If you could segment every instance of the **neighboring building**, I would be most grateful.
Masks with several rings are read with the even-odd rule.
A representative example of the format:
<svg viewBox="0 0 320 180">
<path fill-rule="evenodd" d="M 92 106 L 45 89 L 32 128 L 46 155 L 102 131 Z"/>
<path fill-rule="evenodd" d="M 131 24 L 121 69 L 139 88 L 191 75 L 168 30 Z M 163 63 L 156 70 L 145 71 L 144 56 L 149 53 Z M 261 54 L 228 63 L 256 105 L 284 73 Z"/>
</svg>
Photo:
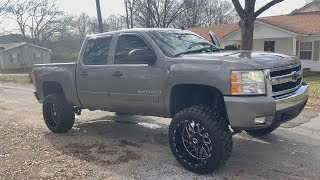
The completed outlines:
<svg viewBox="0 0 320 180">
<path fill-rule="evenodd" d="M 304 68 L 310 68 L 313 70 L 320 71 L 320 0 L 316 0 L 295 11 L 287 15 L 282 15 L 258 18 L 255 23 L 253 50 L 260 51 L 272 51 L 293 56 L 299 56 L 303 64 Z M 209 30 L 213 31 L 219 39 L 222 47 L 229 45 L 236 45 L 240 47 L 241 41 L 241 30 L 237 22 L 233 24 L 215 25 L 207 27 L 192 28 L 188 29 L 202 36 L 206 39 L 210 41 Z"/>
<path fill-rule="evenodd" d="M 291 14 L 301 13 L 308 12 L 315 12 L 320 11 L 320 0 L 306 0 L 306 5 L 302 7 L 291 12 Z"/>
<path fill-rule="evenodd" d="M 24 42 L 22 43 L 0 44 L 0 68 L 1 70 L 12 69 L 17 69 L 32 68 L 34 64 L 50 63 L 51 54 L 51 50 L 46 48 L 27 43 Z"/>
</svg>

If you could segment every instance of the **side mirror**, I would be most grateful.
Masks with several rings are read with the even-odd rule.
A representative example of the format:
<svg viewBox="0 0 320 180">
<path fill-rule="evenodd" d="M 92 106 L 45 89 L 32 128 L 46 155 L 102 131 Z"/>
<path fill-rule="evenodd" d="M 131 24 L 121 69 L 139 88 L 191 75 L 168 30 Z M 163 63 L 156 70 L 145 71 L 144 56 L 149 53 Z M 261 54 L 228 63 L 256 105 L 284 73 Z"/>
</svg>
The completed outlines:
<svg viewBox="0 0 320 180">
<path fill-rule="evenodd" d="M 152 50 L 140 49 L 133 49 L 135 50 L 130 51 L 128 56 L 131 62 L 132 62 L 136 64 L 145 64 L 152 65 L 156 63 L 157 58 L 156 54 Z"/>
<path fill-rule="evenodd" d="M 223 48 L 226 50 L 239 50 L 239 48 L 235 45 L 227 45 Z"/>
</svg>

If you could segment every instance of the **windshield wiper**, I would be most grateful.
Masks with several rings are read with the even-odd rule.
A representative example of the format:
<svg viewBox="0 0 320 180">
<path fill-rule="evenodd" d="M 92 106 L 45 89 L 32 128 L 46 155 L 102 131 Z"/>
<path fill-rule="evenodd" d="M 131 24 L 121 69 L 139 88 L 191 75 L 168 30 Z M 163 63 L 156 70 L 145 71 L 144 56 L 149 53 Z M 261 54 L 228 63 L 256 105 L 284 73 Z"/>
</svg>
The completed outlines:
<svg viewBox="0 0 320 180">
<path fill-rule="evenodd" d="M 210 47 L 205 47 L 205 48 L 194 50 L 187 51 L 180 53 L 176 54 L 175 57 L 177 57 L 184 54 L 190 54 L 202 52 L 207 52 L 205 53 L 212 52 L 218 52 L 222 50 L 220 49 L 213 49 Z"/>
</svg>

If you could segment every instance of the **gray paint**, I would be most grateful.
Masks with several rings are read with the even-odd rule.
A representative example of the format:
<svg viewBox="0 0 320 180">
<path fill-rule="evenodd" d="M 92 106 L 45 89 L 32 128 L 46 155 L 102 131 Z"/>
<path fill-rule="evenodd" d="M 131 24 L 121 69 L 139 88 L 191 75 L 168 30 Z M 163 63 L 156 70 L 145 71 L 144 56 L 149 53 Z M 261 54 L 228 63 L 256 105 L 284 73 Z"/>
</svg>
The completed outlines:
<svg viewBox="0 0 320 180">
<path fill-rule="evenodd" d="M 87 37 L 84 43 L 77 63 L 42 65 L 35 65 L 36 82 L 36 86 L 41 102 L 44 98 L 42 90 L 43 83 L 48 81 L 57 82 L 62 86 L 65 96 L 70 103 L 83 108 L 104 110 L 134 114 L 170 117 L 170 97 L 172 88 L 176 85 L 183 84 L 196 84 L 212 86 L 218 89 L 225 97 L 225 101 L 231 126 L 235 128 L 252 128 L 254 117 L 269 116 L 268 121 L 264 126 L 268 126 L 272 122 L 272 118 L 276 112 L 276 100 L 270 96 L 257 96 L 251 97 L 231 96 L 230 87 L 230 75 L 232 70 L 259 70 L 270 69 L 299 63 L 290 57 L 281 54 L 262 52 L 238 51 L 223 52 L 219 53 L 186 55 L 176 58 L 166 57 L 147 33 L 147 31 L 182 31 L 180 30 L 156 29 L 138 29 L 106 33 Z M 157 55 L 157 62 L 153 65 L 140 64 L 132 65 L 115 65 L 113 56 L 117 40 L 117 36 L 124 33 L 133 33 L 143 37 Z M 87 66 L 82 63 L 83 60 L 84 48 L 89 38 L 96 38 L 110 35 L 114 36 L 109 54 L 108 65 L 101 65 Z M 115 77 L 111 75 L 117 71 L 123 72 L 123 77 Z"/>
</svg>

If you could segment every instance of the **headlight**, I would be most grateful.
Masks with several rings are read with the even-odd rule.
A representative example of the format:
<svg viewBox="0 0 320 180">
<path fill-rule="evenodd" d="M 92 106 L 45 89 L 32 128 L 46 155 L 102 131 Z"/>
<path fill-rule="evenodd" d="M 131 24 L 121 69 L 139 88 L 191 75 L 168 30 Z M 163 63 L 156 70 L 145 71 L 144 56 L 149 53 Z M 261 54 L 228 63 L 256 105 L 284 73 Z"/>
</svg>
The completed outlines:
<svg viewBox="0 0 320 180">
<path fill-rule="evenodd" d="M 233 95 L 260 95 L 265 94 L 265 81 L 263 71 L 232 71 L 231 76 L 231 91 Z"/>
</svg>

